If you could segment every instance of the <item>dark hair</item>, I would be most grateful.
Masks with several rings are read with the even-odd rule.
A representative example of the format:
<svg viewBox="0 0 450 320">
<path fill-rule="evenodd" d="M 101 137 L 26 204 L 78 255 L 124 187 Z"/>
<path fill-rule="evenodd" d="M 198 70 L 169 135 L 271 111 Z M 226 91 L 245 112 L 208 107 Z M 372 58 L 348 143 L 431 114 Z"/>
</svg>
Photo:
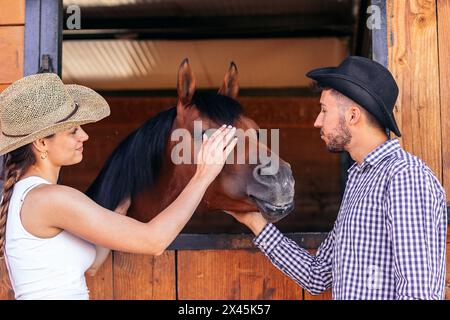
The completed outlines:
<svg viewBox="0 0 450 320">
<path fill-rule="evenodd" d="M 35 155 L 34 155 L 31 144 L 27 144 L 4 155 L 3 164 L 3 197 L 0 206 L 0 258 L 4 257 L 5 236 L 7 216 L 11 197 L 13 192 L 14 185 L 22 176 L 36 161 Z"/>
<path fill-rule="evenodd" d="M 338 100 L 343 97 L 347 98 L 351 100 L 351 98 L 349 98 L 340 92 L 334 89 L 319 82 L 315 81 L 313 81 L 310 85 L 310 87 L 312 91 L 317 93 L 321 92 L 325 90 L 331 90 L 331 94 Z M 366 109 L 362 106 L 358 104 L 361 108 L 362 112 L 366 115 L 367 121 L 372 127 L 376 127 L 384 132 L 385 130 L 384 126 Z M 338 106 L 340 107 L 344 105 L 338 102 Z"/>
<path fill-rule="evenodd" d="M 106 161 L 98 176 L 84 193 L 104 208 L 112 210 L 124 199 L 128 197 L 133 198 L 144 189 L 152 187 L 156 181 L 162 164 L 164 152 L 171 128 L 176 117 L 176 107 L 161 112 L 146 122 L 123 140 Z M 202 115 L 221 124 L 232 124 L 242 113 L 242 107 L 238 102 L 230 97 L 210 92 L 196 92 L 188 108 L 196 107 Z"/>
</svg>

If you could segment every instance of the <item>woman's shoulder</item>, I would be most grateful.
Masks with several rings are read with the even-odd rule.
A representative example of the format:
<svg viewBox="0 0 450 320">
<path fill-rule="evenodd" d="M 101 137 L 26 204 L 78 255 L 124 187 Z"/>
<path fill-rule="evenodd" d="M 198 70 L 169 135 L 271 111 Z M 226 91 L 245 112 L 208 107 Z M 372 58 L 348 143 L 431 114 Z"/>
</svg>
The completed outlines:
<svg viewBox="0 0 450 320">
<path fill-rule="evenodd" d="M 29 202 L 38 207 L 44 208 L 48 208 L 50 206 L 61 206 L 70 205 L 73 200 L 78 200 L 82 199 L 86 197 L 83 193 L 76 189 L 69 186 L 57 184 L 48 184 L 44 183 L 35 187 L 31 190 L 27 196 Z"/>
</svg>

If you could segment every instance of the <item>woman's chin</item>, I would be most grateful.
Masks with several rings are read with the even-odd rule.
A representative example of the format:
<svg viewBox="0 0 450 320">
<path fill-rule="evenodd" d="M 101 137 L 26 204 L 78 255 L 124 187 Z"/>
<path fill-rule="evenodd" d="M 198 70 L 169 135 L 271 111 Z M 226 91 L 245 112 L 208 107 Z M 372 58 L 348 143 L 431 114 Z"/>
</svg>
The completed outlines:
<svg viewBox="0 0 450 320">
<path fill-rule="evenodd" d="M 78 153 L 78 154 L 74 156 L 70 164 L 67 165 L 74 165 L 80 163 L 83 159 L 83 155 L 82 153 Z"/>
</svg>

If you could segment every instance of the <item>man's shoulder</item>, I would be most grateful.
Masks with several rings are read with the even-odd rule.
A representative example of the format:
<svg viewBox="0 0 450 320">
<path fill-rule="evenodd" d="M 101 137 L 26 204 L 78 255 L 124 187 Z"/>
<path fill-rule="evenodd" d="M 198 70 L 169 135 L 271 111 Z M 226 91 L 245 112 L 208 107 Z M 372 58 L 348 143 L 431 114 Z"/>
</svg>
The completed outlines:
<svg viewBox="0 0 450 320">
<path fill-rule="evenodd" d="M 434 173 L 424 161 L 418 157 L 401 148 L 394 152 L 390 158 L 388 166 L 389 176 L 392 179 L 399 175 L 409 177 L 417 176 L 421 179 L 428 181 L 433 184 L 440 190 L 438 191 L 444 192 L 441 184 L 437 178 Z"/>
<path fill-rule="evenodd" d="M 388 166 L 394 173 L 409 169 L 419 169 L 427 171 L 431 171 L 424 161 L 418 157 L 408 152 L 401 148 L 397 149 L 391 156 L 388 161 Z"/>
</svg>

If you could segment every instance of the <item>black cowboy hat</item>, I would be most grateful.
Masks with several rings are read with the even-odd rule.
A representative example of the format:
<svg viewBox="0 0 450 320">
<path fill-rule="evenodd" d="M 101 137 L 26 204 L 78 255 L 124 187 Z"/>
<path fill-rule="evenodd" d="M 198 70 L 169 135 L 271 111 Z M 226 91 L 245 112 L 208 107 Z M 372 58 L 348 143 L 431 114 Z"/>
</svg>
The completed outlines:
<svg viewBox="0 0 450 320">
<path fill-rule="evenodd" d="M 387 68 L 373 60 L 358 56 L 348 56 L 338 67 L 330 67 L 314 69 L 306 74 L 306 76 L 318 82 L 320 85 L 332 88 L 348 97 L 360 105 L 375 117 L 382 126 L 391 130 L 399 137 L 401 136 L 392 111 L 398 96 L 399 89 L 392 75 Z"/>
</svg>

